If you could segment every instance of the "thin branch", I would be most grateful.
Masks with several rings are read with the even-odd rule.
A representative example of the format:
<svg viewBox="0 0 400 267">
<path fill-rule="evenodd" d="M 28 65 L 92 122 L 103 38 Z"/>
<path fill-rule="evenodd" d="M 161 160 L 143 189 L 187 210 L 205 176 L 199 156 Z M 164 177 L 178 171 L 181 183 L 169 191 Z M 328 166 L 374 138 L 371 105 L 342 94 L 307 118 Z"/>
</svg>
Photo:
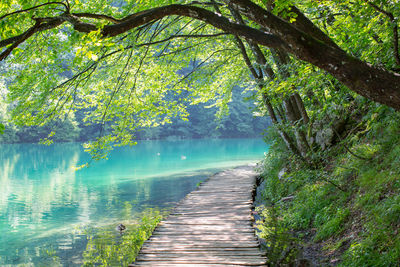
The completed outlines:
<svg viewBox="0 0 400 267">
<path fill-rule="evenodd" d="M 144 62 L 144 60 L 147 56 L 150 46 L 146 47 L 146 50 L 142 57 L 140 59 L 138 67 L 134 75 L 134 81 L 133 85 L 130 89 L 129 100 L 129 107 L 131 107 L 131 102 L 130 100 L 132 96 L 133 91 L 134 92 L 137 100 L 143 104 L 145 102 L 138 96 L 137 92 L 136 87 L 137 82 L 138 74 L 142 67 Z"/>
<path fill-rule="evenodd" d="M 209 42 L 211 40 L 206 40 L 206 41 L 198 43 L 196 43 L 196 44 L 181 48 L 178 49 L 167 53 L 163 53 L 159 55 L 154 56 L 156 57 L 165 57 L 171 55 L 177 54 L 184 51 L 188 50 L 202 44 Z"/>
<path fill-rule="evenodd" d="M 223 6 L 223 4 L 215 2 L 216 1 L 206 2 L 193 1 L 187 4 L 188 5 L 203 5 L 218 6 Z"/>
<path fill-rule="evenodd" d="M 1 61 L 11 54 L 12 51 L 20 44 L 27 39 L 33 35 L 37 30 L 36 30 L 40 24 L 36 23 L 35 26 L 34 26 L 24 33 L 19 40 L 16 41 L 2 53 L 0 55 L 0 61 Z"/>
<path fill-rule="evenodd" d="M 67 13 L 69 11 L 69 7 L 65 3 L 59 2 L 49 2 L 47 3 L 41 4 L 27 9 L 15 11 L 4 15 L 0 17 L 0 20 L 2 20 L 7 17 L 13 15 L 30 11 L 31 10 L 39 8 L 43 6 L 55 4 L 59 5 L 63 5 L 66 9 Z"/>
<path fill-rule="evenodd" d="M 393 14 L 393 13 L 386 11 L 381 8 L 375 4 L 367 0 L 364 0 L 364 3 L 365 2 L 377 11 L 382 14 L 388 17 L 392 25 L 393 35 L 393 47 L 395 60 L 398 66 L 399 65 L 400 65 L 399 43 L 399 37 L 398 26 L 395 18 Z"/>
<path fill-rule="evenodd" d="M 174 4 L 144 11 L 128 16 L 119 23 L 104 26 L 102 33 L 103 37 L 113 37 L 154 21 L 161 20 L 162 18 L 174 15 L 190 17 L 202 21 L 226 32 L 230 32 L 243 37 L 249 38 L 262 45 L 284 49 L 288 49 L 280 37 L 259 30 L 251 27 L 234 23 L 224 17 L 205 9 L 194 6 L 189 6 L 183 5 Z M 0 58 L 0 61 L 6 58 L 14 48 L 38 31 L 54 28 L 66 21 L 70 22 L 76 31 L 87 33 L 98 30 L 96 25 L 80 21 L 78 17 L 71 14 L 64 13 L 42 27 L 42 24 L 37 25 L 26 32 L 28 34 L 19 35 L 18 38 L 12 37 L 1 42 L 3 44 L 10 44 L 11 39 L 14 44 L 12 49 L 7 49 Z"/>
<path fill-rule="evenodd" d="M 145 52 L 141 58 L 140 59 L 138 67 L 134 75 L 134 81 L 133 85 L 130 90 L 129 98 L 128 99 L 130 100 L 133 92 L 134 92 L 137 100 L 143 103 L 143 102 L 140 98 L 137 93 L 136 87 L 137 79 L 138 74 L 142 67 L 145 59 L 147 56 L 149 52 L 150 46 L 147 46 Z M 155 27 L 153 34 L 150 36 L 149 41 L 153 40 L 159 33 L 157 31 L 162 25 L 160 20 Z M 172 22 L 170 23 L 175 23 L 175 22 L 180 20 L 180 18 L 176 19 Z M 129 100 L 129 106 L 131 106 L 131 104 Z"/>
<path fill-rule="evenodd" d="M 113 23 L 119 23 L 123 20 L 119 19 L 117 19 L 111 16 L 102 14 L 88 13 L 72 13 L 72 15 L 73 15 L 80 18 L 89 18 L 105 20 L 109 21 Z"/>
<path fill-rule="evenodd" d="M 173 35 L 165 39 L 157 41 L 146 43 L 139 44 L 137 45 L 138 47 L 145 46 L 153 45 L 161 43 L 177 38 L 205 38 L 216 37 L 224 35 L 228 35 L 230 33 L 226 33 L 225 32 L 221 33 L 214 34 L 196 35 Z"/>
<path fill-rule="evenodd" d="M 151 26 L 157 21 L 152 21 L 150 22 L 138 27 L 136 30 L 137 31 L 136 36 L 136 40 L 140 40 L 139 39 L 142 35 L 146 35 L 146 34 L 151 28 Z"/>
<path fill-rule="evenodd" d="M 164 24 L 164 21 L 163 24 L 157 24 L 157 28 L 154 31 L 154 32 L 151 37 L 151 41 L 153 39 L 163 32 L 163 31 L 171 26 L 181 20 L 182 17 L 179 16 L 170 22 Z M 181 31 L 194 20 L 190 20 L 190 22 L 187 22 L 184 26 L 180 28 L 177 32 L 178 33 Z"/>
<path fill-rule="evenodd" d="M 223 51 L 227 51 L 232 50 L 234 49 L 219 49 L 221 50 L 217 50 L 212 53 L 205 59 L 196 66 L 187 74 L 182 78 L 174 84 L 171 87 L 171 89 L 178 85 L 179 84 L 190 76 L 204 64 L 214 56 L 214 55 Z"/>
<path fill-rule="evenodd" d="M 343 141 L 340 135 L 334 127 L 332 127 L 332 128 L 334 132 L 342 143 L 343 146 L 350 154 L 359 159 L 367 161 L 372 160 L 372 158 L 366 158 L 362 156 L 356 154 L 349 149 Z"/>
<path fill-rule="evenodd" d="M 49 21 L 45 23 L 41 23 L 40 19 L 36 19 L 36 22 L 34 26 L 33 26 L 23 33 L 19 35 L 5 39 L 0 41 L 0 47 L 3 47 L 12 44 L 18 44 L 10 51 L 4 58 L 0 56 L 0 61 L 7 57 L 12 50 L 20 44 L 25 41 L 30 37 L 37 32 L 39 32 L 43 31 L 57 27 L 66 21 L 59 17 L 57 17 L 50 20 Z M 3 54 L 5 53 L 4 51 Z"/>
<path fill-rule="evenodd" d="M 108 110 L 110 106 L 112 101 L 114 98 L 118 93 L 122 87 L 124 83 L 124 82 L 127 78 L 127 76 L 126 74 L 124 79 L 123 77 L 124 73 L 130 62 L 133 55 L 133 50 L 131 50 L 122 70 L 118 78 L 117 77 L 117 82 L 112 93 L 104 111 L 103 115 L 101 119 L 101 125 L 100 136 L 101 136 L 104 129 L 105 124 Z"/>
<path fill-rule="evenodd" d="M 154 20 L 158 20 L 167 16 L 176 15 L 190 17 L 201 20 L 215 27 L 227 32 L 231 32 L 244 37 L 252 39 L 263 45 L 280 48 L 284 48 L 285 44 L 279 37 L 244 25 L 239 25 L 230 21 L 226 18 L 205 9 L 193 6 L 189 6 L 175 4 L 152 9 L 134 14 L 127 19 L 120 23 L 112 25 L 108 25 L 103 28 L 102 35 L 112 37 L 125 32 Z"/>
<path fill-rule="evenodd" d="M 177 30 L 174 35 L 177 35 L 182 31 L 189 25 L 193 22 L 193 19 L 189 21 Z M 162 54 L 167 50 L 171 43 L 172 42 L 168 42 L 161 50 L 160 54 Z M 192 32 L 191 30 L 190 34 Z"/>
</svg>

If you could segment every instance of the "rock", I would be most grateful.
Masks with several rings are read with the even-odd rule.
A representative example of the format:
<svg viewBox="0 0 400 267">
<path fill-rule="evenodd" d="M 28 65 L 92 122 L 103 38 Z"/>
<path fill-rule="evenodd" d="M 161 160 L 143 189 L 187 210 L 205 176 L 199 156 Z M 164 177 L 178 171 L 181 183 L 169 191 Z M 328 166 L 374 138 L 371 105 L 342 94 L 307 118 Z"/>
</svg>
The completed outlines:
<svg viewBox="0 0 400 267">
<path fill-rule="evenodd" d="M 288 196 L 286 197 L 285 197 L 279 200 L 282 202 L 285 202 L 290 201 L 294 199 L 294 196 Z"/>
<path fill-rule="evenodd" d="M 283 167 L 278 174 L 279 181 L 280 180 L 282 180 L 283 179 L 285 174 L 286 174 L 287 170 L 285 167 Z"/>
<path fill-rule="evenodd" d="M 320 146 L 322 150 L 324 150 L 331 145 L 332 145 L 332 141 L 334 137 L 334 131 L 330 128 L 324 128 L 322 129 L 316 133 L 316 137 L 315 139 L 316 143 Z"/>
<path fill-rule="evenodd" d="M 341 136 L 346 129 L 346 125 L 348 121 L 348 113 L 346 116 L 346 111 L 342 107 L 338 106 L 335 108 L 338 112 L 334 112 L 327 116 L 313 123 L 313 131 L 315 134 L 315 139 L 315 143 L 318 144 L 321 149 L 324 150 L 339 141 L 338 133 Z"/>
<path fill-rule="evenodd" d="M 119 224 L 116 228 L 116 230 L 120 232 L 122 235 L 122 233 L 126 228 L 127 227 L 122 224 Z"/>
</svg>

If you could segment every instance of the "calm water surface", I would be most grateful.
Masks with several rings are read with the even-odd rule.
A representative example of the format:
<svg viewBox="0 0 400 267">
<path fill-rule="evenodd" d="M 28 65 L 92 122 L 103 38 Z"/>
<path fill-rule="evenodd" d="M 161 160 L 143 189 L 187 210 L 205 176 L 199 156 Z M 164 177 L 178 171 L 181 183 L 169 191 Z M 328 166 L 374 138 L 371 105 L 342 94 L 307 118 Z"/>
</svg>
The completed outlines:
<svg viewBox="0 0 400 267">
<path fill-rule="evenodd" d="M 197 183 L 204 180 L 213 173 L 226 168 L 259 161 L 268 148 L 262 140 L 246 139 L 229 139 L 225 140 L 145 141 L 141 141 L 133 148 L 120 148 L 113 151 L 107 161 L 92 163 L 90 167 L 75 172 L 74 168 L 91 160 L 78 144 L 57 144 L 48 147 L 34 144 L 10 145 L 0 145 L 0 265 L 48 266 L 52 264 L 50 255 L 57 256 L 58 262 L 65 266 L 79 265 L 86 245 L 86 236 L 80 231 L 86 227 L 99 227 L 107 225 L 117 225 L 122 222 L 126 223 L 147 207 L 165 208 L 172 207 L 188 193 L 194 189 Z"/>
</svg>

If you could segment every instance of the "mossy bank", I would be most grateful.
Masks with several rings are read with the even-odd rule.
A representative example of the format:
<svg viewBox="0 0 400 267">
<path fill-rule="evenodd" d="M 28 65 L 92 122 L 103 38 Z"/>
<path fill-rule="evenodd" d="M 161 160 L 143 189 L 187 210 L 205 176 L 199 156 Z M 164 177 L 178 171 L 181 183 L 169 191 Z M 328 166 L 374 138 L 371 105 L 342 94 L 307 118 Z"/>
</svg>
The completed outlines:
<svg viewBox="0 0 400 267">
<path fill-rule="evenodd" d="M 266 239 L 265 247 L 270 253 L 270 262 L 273 266 L 305 262 L 310 265 L 323 266 L 400 266 L 400 114 L 389 108 L 374 104 L 368 104 L 363 110 L 353 109 L 349 114 L 352 119 L 348 120 L 346 128 L 334 144 L 323 150 L 314 151 L 307 156 L 311 159 L 306 163 L 288 153 L 283 144 L 274 140 L 274 132 L 269 132 L 269 141 L 272 145 L 262 167 L 263 177 L 265 186 L 262 195 L 265 206 L 258 209 L 265 219 L 259 222 L 260 237 Z"/>
</svg>

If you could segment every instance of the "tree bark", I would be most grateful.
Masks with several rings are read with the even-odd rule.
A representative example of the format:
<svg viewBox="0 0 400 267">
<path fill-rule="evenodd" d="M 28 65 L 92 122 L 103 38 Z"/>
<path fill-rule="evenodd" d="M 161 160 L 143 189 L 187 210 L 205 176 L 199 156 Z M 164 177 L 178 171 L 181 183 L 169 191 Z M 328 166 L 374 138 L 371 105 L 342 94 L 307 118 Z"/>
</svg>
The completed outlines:
<svg viewBox="0 0 400 267">
<path fill-rule="evenodd" d="M 298 109 L 300 111 L 302 119 L 304 124 L 309 124 L 310 120 L 304 105 L 304 103 L 299 94 L 300 93 L 295 92 L 293 95 L 295 101 Z"/>
<path fill-rule="evenodd" d="M 283 106 L 282 104 L 278 104 L 276 108 L 278 115 L 283 123 L 287 123 L 287 119 L 285 115 Z"/>
<path fill-rule="evenodd" d="M 287 132 L 279 127 L 279 122 L 275 113 L 274 109 L 267 96 L 264 90 L 262 81 L 263 77 L 263 72 L 257 73 L 256 69 L 252 64 L 249 58 L 244 45 L 241 39 L 237 36 L 234 37 L 236 41 L 239 49 L 246 64 L 252 75 L 256 81 L 260 92 L 261 92 L 264 105 L 267 109 L 269 115 L 273 124 L 277 126 L 277 130 L 289 151 L 298 156 L 302 158 L 302 155 L 294 143 L 292 138 L 287 134 Z M 249 47 L 250 46 L 253 53 L 256 58 L 257 63 L 261 65 L 263 70 L 267 76 L 272 80 L 275 76 L 275 75 L 271 67 L 267 65 L 267 62 L 260 48 L 255 44 L 248 40 Z M 244 24 L 244 22 L 239 14 L 232 7 L 230 10 L 232 14 L 235 18 L 240 24 Z M 217 12 L 221 13 L 217 7 L 216 8 Z"/>
<path fill-rule="evenodd" d="M 377 102 L 390 106 L 400 111 L 400 74 L 390 72 L 384 69 L 373 66 L 356 58 L 349 55 L 340 48 L 325 43 L 321 40 L 316 39 L 312 35 L 302 31 L 252 2 L 248 0 L 226 0 L 229 4 L 233 4 L 240 12 L 261 26 L 267 28 L 273 33 L 280 37 L 287 45 L 287 51 L 291 53 L 300 59 L 308 62 L 330 73 L 336 78 L 350 89 L 365 97 Z"/>
<path fill-rule="evenodd" d="M 310 146 L 303 130 L 299 129 L 299 124 L 304 112 L 306 118 L 302 123 L 308 122 L 309 120 L 303 103 L 299 95 L 296 93 L 299 99 L 296 99 L 293 95 L 284 100 L 287 116 L 294 127 L 294 131 L 296 139 L 297 147 L 294 144 L 289 138 L 284 131 L 280 131 L 281 136 L 290 150 L 294 151 L 294 150 L 298 151 L 302 158 L 306 159 L 307 152 L 310 150 Z M 251 41 L 247 41 L 256 59 L 256 61 L 261 67 L 266 76 L 270 79 L 274 79 L 275 75 L 273 69 L 268 65 L 264 54 L 259 47 L 259 46 Z M 276 56 L 277 64 L 284 74 L 284 78 L 288 78 L 290 74 L 285 68 L 285 66 L 290 60 L 289 56 L 283 51 L 278 50 L 273 52 Z M 236 21 L 240 24 L 245 24 L 241 16 L 234 8 L 230 7 L 231 12 Z M 267 94 L 263 93 L 263 100 L 270 113 L 273 109 L 268 100 Z M 259 79 L 264 78 L 260 76 Z M 297 101 L 301 102 L 297 103 Z"/>
<path fill-rule="evenodd" d="M 293 108 L 293 104 L 289 97 L 283 101 L 286 113 L 286 116 L 293 126 L 296 139 L 297 146 L 300 153 L 303 158 L 306 158 L 308 150 L 309 150 L 308 144 L 303 133 L 298 129 L 298 125 L 296 125 L 298 114 L 297 116 L 294 109 Z"/>
</svg>

